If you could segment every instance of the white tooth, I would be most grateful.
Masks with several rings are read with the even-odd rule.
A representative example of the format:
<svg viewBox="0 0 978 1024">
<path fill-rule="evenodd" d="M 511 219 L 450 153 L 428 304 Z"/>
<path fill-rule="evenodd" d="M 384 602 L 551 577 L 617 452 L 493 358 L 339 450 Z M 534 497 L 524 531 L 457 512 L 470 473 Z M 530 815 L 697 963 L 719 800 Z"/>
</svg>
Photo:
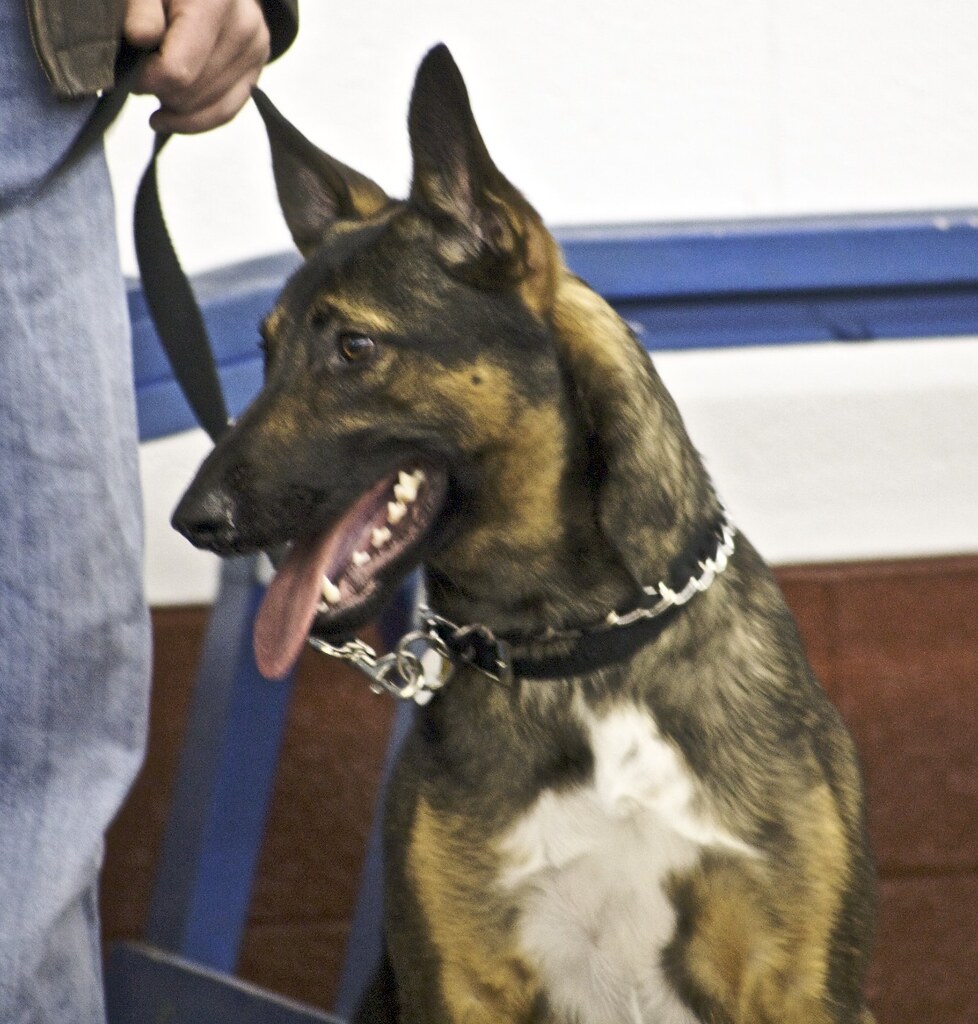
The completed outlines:
<svg viewBox="0 0 978 1024">
<path fill-rule="evenodd" d="M 411 474 L 411 478 L 419 485 L 425 481 L 426 477 L 424 471 L 420 469 L 417 469 Z"/>
<path fill-rule="evenodd" d="M 403 519 L 407 512 L 407 506 L 400 501 L 396 502 L 389 502 L 387 506 L 387 520 L 392 525 L 396 525 Z"/>
<path fill-rule="evenodd" d="M 365 551 L 355 551 L 352 556 L 352 562 L 356 567 L 361 567 L 367 564 L 370 560 L 370 554 Z"/>
<path fill-rule="evenodd" d="M 393 488 L 395 496 L 398 500 L 404 504 L 410 504 L 416 499 L 418 491 L 418 482 L 411 476 L 402 471 L 399 474 L 398 482 Z"/>
<path fill-rule="evenodd" d="M 322 593 L 327 603 L 331 604 L 335 604 L 339 603 L 341 595 L 338 588 L 327 576 L 323 576 Z"/>
<path fill-rule="evenodd" d="M 392 535 L 390 530 L 385 527 L 373 528 L 371 539 L 372 546 L 379 549 L 390 540 Z"/>
</svg>

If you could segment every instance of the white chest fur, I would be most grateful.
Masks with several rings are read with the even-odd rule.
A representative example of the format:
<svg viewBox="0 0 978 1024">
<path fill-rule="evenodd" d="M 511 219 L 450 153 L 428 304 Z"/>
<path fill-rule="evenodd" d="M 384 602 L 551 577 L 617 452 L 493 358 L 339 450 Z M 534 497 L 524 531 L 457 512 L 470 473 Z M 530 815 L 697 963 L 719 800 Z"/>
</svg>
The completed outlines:
<svg viewBox="0 0 978 1024">
<path fill-rule="evenodd" d="M 705 848 L 719 848 L 750 857 L 754 851 L 714 822 L 694 779 L 678 750 L 662 737 L 651 714 L 634 706 L 620 707 L 598 718 L 582 706 L 579 713 L 589 735 L 594 757 L 594 774 L 591 783 L 561 793 L 545 792 L 504 838 L 501 884 L 518 898 L 520 943 L 541 974 L 552 1007 L 570 1020 L 586 1024 L 687 1024 L 696 1020 L 667 984 L 660 967 L 660 953 L 674 932 L 674 912 L 661 884 L 671 872 L 692 866 Z"/>
</svg>

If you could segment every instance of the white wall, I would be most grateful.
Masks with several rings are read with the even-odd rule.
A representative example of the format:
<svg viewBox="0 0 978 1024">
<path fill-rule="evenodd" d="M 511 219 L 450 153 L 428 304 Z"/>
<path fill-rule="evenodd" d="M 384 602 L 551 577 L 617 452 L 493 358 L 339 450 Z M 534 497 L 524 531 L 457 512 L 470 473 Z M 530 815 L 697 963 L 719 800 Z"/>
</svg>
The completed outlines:
<svg viewBox="0 0 978 1024">
<path fill-rule="evenodd" d="M 552 224 L 978 206 L 978 6 L 971 0 L 619 0 L 615 3 L 497 0 L 493 3 L 304 0 L 299 40 L 262 80 L 272 99 L 319 145 L 374 177 L 394 194 L 403 193 L 408 176 L 405 112 L 414 69 L 427 47 L 442 39 L 451 46 L 465 76 L 490 151 Z M 260 121 L 250 108 L 233 125 L 205 137 L 174 140 L 164 162 L 165 202 L 187 266 L 195 270 L 286 247 L 287 238 L 275 212 Z M 112 138 L 111 153 L 120 193 L 121 235 L 128 237 L 129 195 L 148 146 L 148 102 L 129 110 Z"/>
<path fill-rule="evenodd" d="M 970 0 L 916 2 L 775 0 L 626 0 L 613 4 L 499 1 L 481 5 L 305 0 L 299 41 L 262 79 L 269 96 L 319 145 L 374 177 L 393 194 L 404 193 L 409 173 L 404 117 L 414 69 L 427 47 L 447 41 L 464 72 L 484 135 L 498 163 L 554 224 L 760 216 L 978 206 L 978 7 Z M 978 488 L 973 467 L 978 451 L 978 341 L 673 354 L 658 360 L 739 521 L 773 561 L 978 551 Z M 173 140 L 161 167 L 164 203 L 179 250 L 191 271 L 288 248 L 288 238 L 277 212 L 260 121 L 249 108 L 229 127 L 204 137 Z M 144 468 L 149 524 L 149 593 L 155 601 L 195 600 L 210 593 L 213 568 L 167 532 L 166 516 L 204 445 L 192 436 L 145 445 Z M 117 190 L 124 265 L 132 272 L 129 219 L 133 186 L 148 153 L 150 101 L 132 104 L 109 141 Z"/>
</svg>

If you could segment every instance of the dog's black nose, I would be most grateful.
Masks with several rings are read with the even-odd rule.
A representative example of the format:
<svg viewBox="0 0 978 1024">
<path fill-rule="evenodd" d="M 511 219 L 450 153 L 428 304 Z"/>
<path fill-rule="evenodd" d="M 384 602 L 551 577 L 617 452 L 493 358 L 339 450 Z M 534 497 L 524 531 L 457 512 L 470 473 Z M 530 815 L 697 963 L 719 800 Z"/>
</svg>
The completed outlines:
<svg viewBox="0 0 978 1024">
<path fill-rule="evenodd" d="M 236 504 L 231 494 L 222 487 L 190 487 L 179 503 L 171 519 L 172 526 L 196 546 L 222 554 L 233 554 L 239 542 L 239 533 L 236 511 Z"/>
</svg>

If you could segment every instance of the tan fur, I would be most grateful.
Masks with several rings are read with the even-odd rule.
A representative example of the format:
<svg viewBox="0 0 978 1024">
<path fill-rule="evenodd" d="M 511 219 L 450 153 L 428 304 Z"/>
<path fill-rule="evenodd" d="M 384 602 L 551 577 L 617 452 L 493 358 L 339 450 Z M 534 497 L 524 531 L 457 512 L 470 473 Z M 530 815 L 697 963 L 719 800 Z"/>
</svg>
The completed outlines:
<svg viewBox="0 0 978 1024">
<path fill-rule="evenodd" d="M 263 329 L 266 335 L 272 337 L 277 335 L 281 332 L 283 325 L 287 319 L 287 315 L 284 309 L 277 304 L 267 315 L 264 320 Z"/>
<path fill-rule="evenodd" d="M 530 221 L 525 239 L 527 274 L 518 286 L 518 291 L 525 305 L 542 320 L 547 319 L 554 307 L 560 274 L 563 270 L 563 260 L 559 248 L 553 238 L 535 215 Z"/>
<path fill-rule="evenodd" d="M 474 454 L 499 445 L 502 439 L 508 438 L 519 415 L 511 373 L 487 358 L 481 358 L 469 365 L 450 369 L 435 365 L 421 365 L 411 369 L 395 386 L 414 406 L 419 403 L 435 421 L 451 418 L 467 448 Z"/>
<path fill-rule="evenodd" d="M 692 890 L 691 904 L 695 907 L 695 925 L 684 951 L 685 970 L 706 995 L 727 1009 L 734 1024 L 832 1024 L 824 1003 L 832 927 L 838 912 L 842 892 L 848 881 L 848 847 L 833 799 L 825 786 L 811 791 L 797 817 L 797 862 L 792 861 L 795 872 L 786 873 L 781 865 L 756 862 L 708 859 L 682 882 Z"/>
<path fill-rule="evenodd" d="M 423 798 L 419 805 L 408 851 L 408 872 L 414 884 L 423 915 L 428 924 L 430 940 L 439 956 L 439 991 L 452 1020 L 474 1024 L 498 1024 L 527 1020 L 539 991 L 532 972 L 518 953 L 507 919 L 507 908 L 491 895 L 496 867 L 489 845 L 473 841 L 479 826 L 457 814 L 438 814 Z"/>
<path fill-rule="evenodd" d="M 510 549 L 524 552 L 526 557 L 547 546 L 560 531 L 563 513 L 560 504 L 561 469 L 567 448 L 566 427 L 557 409 L 549 404 L 534 406 L 521 400 L 511 372 L 489 359 L 480 359 L 464 368 L 405 374 L 394 386 L 429 420 L 449 419 L 473 458 L 481 460 L 498 484 L 491 503 L 474 515 L 463 541 L 451 547 L 449 555 L 460 572 L 477 572 L 497 552 L 502 537 Z"/>
<path fill-rule="evenodd" d="M 322 302 L 323 311 L 339 318 L 352 330 L 361 330 L 369 334 L 375 332 L 380 335 L 396 332 L 399 328 L 396 317 L 392 312 L 379 308 L 376 304 L 362 301 L 355 296 L 347 295 L 340 290 L 331 292 Z"/>
<path fill-rule="evenodd" d="M 564 344 L 572 366 L 584 368 L 589 365 L 595 381 L 601 381 L 604 388 L 606 381 L 618 380 L 624 385 L 629 385 L 636 373 L 636 359 L 623 340 L 627 335 L 627 328 L 607 302 L 585 283 L 566 272 L 560 277 L 553 308 L 553 325 Z M 574 373 L 575 380 L 587 380 L 585 373 Z"/>
</svg>

